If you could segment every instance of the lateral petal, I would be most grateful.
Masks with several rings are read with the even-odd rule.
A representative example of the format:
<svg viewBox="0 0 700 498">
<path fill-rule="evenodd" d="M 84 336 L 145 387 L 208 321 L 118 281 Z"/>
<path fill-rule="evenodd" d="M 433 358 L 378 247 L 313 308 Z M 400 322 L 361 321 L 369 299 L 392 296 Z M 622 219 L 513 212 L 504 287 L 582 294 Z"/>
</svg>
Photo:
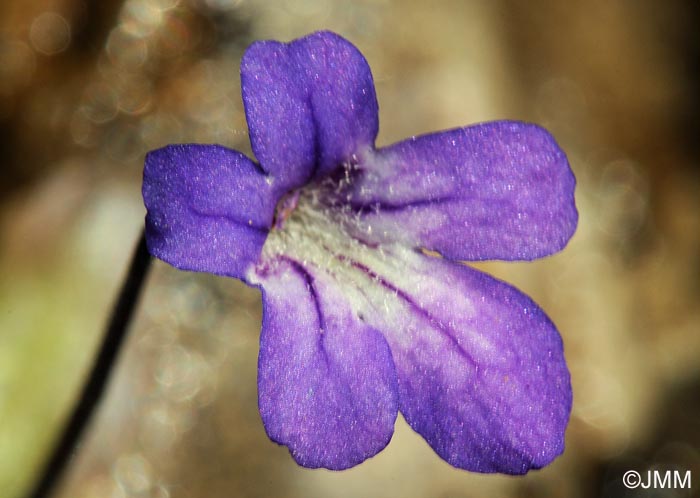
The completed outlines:
<svg viewBox="0 0 700 498">
<path fill-rule="evenodd" d="M 149 253 L 180 269 L 212 273 L 243 279 L 249 267 L 257 262 L 271 224 L 278 195 L 273 190 L 263 172 L 254 163 L 241 153 L 218 145 L 168 145 L 146 155 L 142 192 L 146 209 L 146 237 Z"/>
</svg>

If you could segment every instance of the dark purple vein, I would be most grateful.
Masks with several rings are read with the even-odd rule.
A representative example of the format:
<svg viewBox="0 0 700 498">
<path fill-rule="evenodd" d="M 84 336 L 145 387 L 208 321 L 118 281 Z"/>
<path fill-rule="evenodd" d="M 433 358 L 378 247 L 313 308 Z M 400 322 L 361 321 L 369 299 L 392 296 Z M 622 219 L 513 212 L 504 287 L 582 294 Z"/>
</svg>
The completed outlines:
<svg viewBox="0 0 700 498">
<path fill-rule="evenodd" d="M 338 259 L 348 262 L 351 266 L 365 273 L 368 277 L 377 282 L 383 287 L 389 290 L 403 300 L 431 323 L 439 329 L 458 350 L 462 356 L 466 358 L 472 365 L 476 367 L 477 363 L 466 350 L 462 347 L 454 336 L 454 331 L 444 325 L 438 320 L 428 311 L 420 305 L 409 295 L 404 291 L 395 286 L 363 264 L 343 255 L 337 255 Z"/>
<path fill-rule="evenodd" d="M 427 206 L 435 206 L 451 202 L 463 200 L 453 195 L 448 195 L 430 199 L 426 198 L 413 200 L 400 203 L 382 202 L 350 202 L 349 205 L 352 210 L 356 212 L 373 211 L 396 212 L 408 209 Z"/>
</svg>

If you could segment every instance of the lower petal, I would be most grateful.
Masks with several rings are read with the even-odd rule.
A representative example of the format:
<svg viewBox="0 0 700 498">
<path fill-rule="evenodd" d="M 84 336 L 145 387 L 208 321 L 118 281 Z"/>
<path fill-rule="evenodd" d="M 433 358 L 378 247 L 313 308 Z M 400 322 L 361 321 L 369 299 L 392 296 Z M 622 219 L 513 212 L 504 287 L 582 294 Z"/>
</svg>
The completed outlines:
<svg viewBox="0 0 700 498">
<path fill-rule="evenodd" d="M 263 319 L 259 363 L 259 407 L 268 436 L 274 441 L 287 447 L 298 464 L 311 468 L 322 467 L 337 470 L 354 466 L 382 450 L 391 439 L 398 408 L 397 379 L 391 353 L 385 339 L 352 312 L 344 296 L 329 276 L 316 268 L 303 266 L 293 260 L 279 258 L 257 272 L 250 280 L 261 285 L 263 290 Z"/>
<path fill-rule="evenodd" d="M 368 265 L 355 261 L 350 264 L 367 275 L 364 284 L 356 277 L 357 294 L 347 293 L 367 322 L 382 332 L 390 345 L 399 380 L 399 409 L 413 429 L 420 433 L 440 456 L 454 466 L 472 471 L 520 474 L 546 465 L 563 452 L 565 430 L 568 422 L 572 399 L 569 373 L 564 359 L 562 341 L 553 323 L 531 299 L 510 285 L 469 267 L 395 247 L 386 249 L 383 261 Z"/>
</svg>

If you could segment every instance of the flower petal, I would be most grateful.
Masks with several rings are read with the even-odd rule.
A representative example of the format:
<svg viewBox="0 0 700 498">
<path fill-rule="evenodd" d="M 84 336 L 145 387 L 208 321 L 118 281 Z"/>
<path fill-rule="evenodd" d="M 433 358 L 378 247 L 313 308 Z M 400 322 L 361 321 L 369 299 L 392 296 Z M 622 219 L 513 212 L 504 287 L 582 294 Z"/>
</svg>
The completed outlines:
<svg viewBox="0 0 700 498">
<path fill-rule="evenodd" d="M 259 407 L 267 433 L 272 440 L 288 447 L 295 460 L 301 465 L 312 468 L 321 467 L 338 470 L 354 466 L 382 450 L 392 437 L 398 402 L 396 372 L 387 343 L 380 334 L 352 314 L 345 299 L 328 275 L 318 270 L 311 271 L 293 260 L 279 259 L 268 266 L 260 280 L 263 291 L 263 319 L 259 363 Z"/>
<path fill-rule="evenodd" d="M 248 268 L 257 261 L 271 224 L 277 198 L 265 176 L 255 164 L 239 152 L 215 145 L 170 145 L 151 152 L 146 156 L 143 186 L 144 203 L 147 209 L 146 224 L 146 238 L 150 253 L 180 269 L 207 272 L 239 278 L 243 278 Z"/>
<path fill-rule="evenodd" d="M 370 68 L 362 55 L 350 42 L 331 32 L 318 32 L 287 44 L 273 41 L 255 42 L 246 50 L 241 65 L 242 94 L 253 151 L 264 169 L 274 177 L 275 181 L 289 189 L 301 186 L 313 178 L 324 175 L 346 162 L 359 150 L 372 146 L 378 130 L 377 102 Z"/>
<path fill-rule="evenodd" d="M 440 456 L 454 466 L 472 471 L 520 474 L 546 465 L 562 452 L 572 399 L 570 380 L 563 353 L 562 341 L 555 327 L 545 314 L 530 298 L 511 286 L 477 270 L 441 259 L 428 257 L 395 245 L 384 249 L 383 256 L 372 261 L 344 259 L 352 269 L 365 273 L 363 278 L 355 274 L 347 278 L 356 284 L 346 286 L 346 293 L 355 310 L 384 335 L 390 345 L 399 380 L 399 408 L 409 424 L 420 433 Z"/>
<path fill-rule="evenodd" d="M 535 125 L 504 121 L 483 124 L 410 139 L 367 155 L 361 165 L 362 171 L 345 197 L 360 214 L 375 240 L 394 240 L 436 251 L 452 260 L 531 260 L 562 250 L 575 231 L 578 217 L 574 200 L 575 180 L 564 153 L 546 130 Z"/>
</svg>

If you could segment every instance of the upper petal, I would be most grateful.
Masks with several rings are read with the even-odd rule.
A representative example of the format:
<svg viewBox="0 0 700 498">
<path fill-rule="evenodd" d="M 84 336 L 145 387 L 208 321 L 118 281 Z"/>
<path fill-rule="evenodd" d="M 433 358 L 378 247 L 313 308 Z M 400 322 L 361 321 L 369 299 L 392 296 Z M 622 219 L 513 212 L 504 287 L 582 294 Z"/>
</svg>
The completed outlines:
<svg viewBox="0 0 700 498">
<path fill-rule="evenodd" d="M 320 269 L 306 266 L 289 259 L 281 258 L 269 263 L 253 277 L 263 288 L 263 321 L 260 348 L 258 382 L 260 412 L 268 435 L 273 440 L 288 447 L 295 460 L 301 465 L 312 468 L 322 467 L 337 470 L 354 466 L 382 450 L 391 438 L 397 413 L 398 398 L 396 374 L 389 347 L 382 336 L 352 313 L 347 301 L 332 279 Z"/>
<path fill-rule="evenodd" d="M 145 162 L 143 186 L 143 198 L 147 210 L 146 223 L 146 239 L 150 253 L 180 269 L 207 272 L 240 278 L 244 278 L 247 269 L 258 260 L 272 220 L 277 197 L 266 177 L 259 167 L 241 153 L 216 145 L 170 145 L 147 154 Z"/>
<path fill-rule="evenodd" d="M 317 32 L 287 44 L 274 41 L 253 42 L 244 55 L 241 66 L 242 93 L 253 151 L 264 169 L 279 183 L 289 189 L 301 186 L 313 178 L 326 174 L 350 159 L 358 151 L 372 146 L 378 130 L 377 102 L 370 68 L 362 55 L 350 42 L 332 32 Z"/>
<path fill-rule="evenodd" d="M 371 240 L 392 240 L 440 252 L 445 258 L 459 260 L 483 260 L 488 259 L 529 260 L 561 251 L 575 231 L 578 216 L 574 200 L 575 180 L 564 153 L 547 131 L 537 125 L 503 121 L 482 124 L 409 139 L 365 156 L 359 165 L 361 169 L 345 198 L 360 215 L 368 232 L 362 236 Z"/>
<path fill-rule="evenodd" d="M 569 373 L 564 358 L 561 338 L 552 322 L 532 300 L 511 286 L 474 269 L 437 258 L 432 258 L 396 246 L 384 248 L 382 255 L 373 258 L 356 252 L 356 260 L 346 255 L 346 293 L 356 312 L 384 335 L 390 346 L 399 381 L 399 408 L 409 424 L 420 433 L 440 456 L 454 466 L 472 471 L 520 474 L 548 464 L 563 451 L 565 430 L 568 422 L 572 399 Z"/>
</svg>

